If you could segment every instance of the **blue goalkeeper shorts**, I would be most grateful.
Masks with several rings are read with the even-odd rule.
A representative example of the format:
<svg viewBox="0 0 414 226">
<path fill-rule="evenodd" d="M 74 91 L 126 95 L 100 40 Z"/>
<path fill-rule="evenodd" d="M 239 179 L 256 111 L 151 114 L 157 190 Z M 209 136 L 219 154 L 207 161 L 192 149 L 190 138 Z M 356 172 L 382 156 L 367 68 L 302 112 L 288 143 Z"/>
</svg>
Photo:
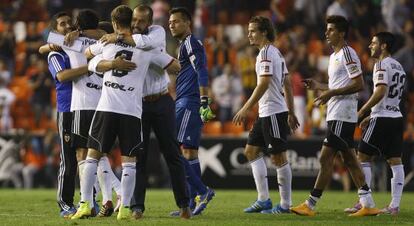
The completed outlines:
<svg viewBox="0 0 414 226">
<path fill-rule="evenodd" d="M 200 116 L 199 112 L 199 108 L 193 107 L 188 108 L 180 107 L 176 107 L 177 131 L 177 136 L 178 141 L 184 148 L 189 149 L 198 149 L 200 143 L 201 133 L 203 123 Z"/>
</svg>

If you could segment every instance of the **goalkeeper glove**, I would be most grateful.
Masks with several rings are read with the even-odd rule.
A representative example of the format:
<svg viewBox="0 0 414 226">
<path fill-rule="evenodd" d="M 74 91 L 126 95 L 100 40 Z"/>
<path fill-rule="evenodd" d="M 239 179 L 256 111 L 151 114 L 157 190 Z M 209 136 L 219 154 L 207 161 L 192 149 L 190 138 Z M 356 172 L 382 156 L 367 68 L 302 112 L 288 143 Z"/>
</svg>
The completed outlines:
<svg viewBox="0 0 414 226">
<path fill-rule="evenodd" d="M 214 118 L 215 118 L 215 114 L 214 114 L 209 106 L 210 102 L 211 104 L 211 100 L 209 97 L 205 96 L 201 96 L 201 106 L 199 111 L 201 118 L 203 122 L 207 122 Z"/>
</svg>

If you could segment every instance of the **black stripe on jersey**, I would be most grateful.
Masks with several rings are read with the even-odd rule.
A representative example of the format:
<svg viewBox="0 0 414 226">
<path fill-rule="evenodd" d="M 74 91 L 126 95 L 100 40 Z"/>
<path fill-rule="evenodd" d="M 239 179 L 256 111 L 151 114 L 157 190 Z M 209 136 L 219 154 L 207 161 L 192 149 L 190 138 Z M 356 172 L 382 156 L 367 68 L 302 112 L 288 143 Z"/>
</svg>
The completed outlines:
<svg viewBox="0 0 414 226">
<path fill-rule="evenodd" d="M 383 61 L 378 61 L 376 65 L 376 72 L 381 71 L 385 71 L 385 70 L 381 68 L 381 62 Z"/>
<path fill-rule="evenodd" d="M 263 50 L 261 56 L 262 57 L 261 62 L 270 62 L 272 61 L 268 60 L 267 55 L 268 50 L 270 45 L 266 45 Z"/>
<path fill-rule="evenodd" d="M 348 47 L 349 46 L 344 46 L 343 48 L 343 52 L 345 57 L 346 63 L 346 65 L 353 64 L 357 63 L 353 61 L 349 50 Z"/>
</svg>

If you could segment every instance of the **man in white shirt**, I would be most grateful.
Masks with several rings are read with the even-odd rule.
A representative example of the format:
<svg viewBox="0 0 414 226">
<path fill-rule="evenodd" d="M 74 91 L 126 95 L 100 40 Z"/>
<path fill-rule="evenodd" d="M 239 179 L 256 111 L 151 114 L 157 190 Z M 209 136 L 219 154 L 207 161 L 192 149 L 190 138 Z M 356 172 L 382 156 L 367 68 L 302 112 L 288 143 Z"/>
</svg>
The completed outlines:
<svg viewBox="0 0 414 226">
<path fill-rule="evenodd" d="M 135 183 L 135 165 L 137 152 L 141 149 L 142 138 L 141 129 L 142 99 L 142 94 L 143 86 L 149 65 L 153 63 L 165 69 L 179 71 L 179 65 L 172 57 L 160 51 L 157 54 L 140 50 L 121 41 L 114 44 L 105 45 L 101 42 L 91 46 L 84 52 L 88 56 L 92 56 L 102 54 L 103 60 L 111 61 L 120 56 L 135 63 L 139 66 L 132 71 L 106 70 L 109 65 L 105 62 L 101 62 L 96 66 L 97 71 L 107 71 L 104 73 L 102 93 L 94 115 L 89 133 L 88 146 L 88 154 L 85 165 L 81 188 L 81 201 L 80 206 L 77 212 L 71 219 L 78 219 L 90 216 L 91 212 L 91 207 L 93 182 L 96 178 L 97 164 L 103 153 L 109 153 L 116 138 L 118 138 L 121 150 L 123 171 L 121 181 L 121 206 L 118 213 L 117 220 L 129 219 L 131 216 L 130 203 Z M 115 8 L 111 14 L 112 22 L 115 32 L 118 36 L 131 35 L 131 30 L 132 10 L 124 5 Z M 113 66 L 112 61 L 108 67 Z"/>
<path fill-rule="evenodd" d="M 346 37 L 349 25 L 348 21 L 343 16 L 330 16 L 326 19 L 327 27 L 325 34 L 327 41 L 333 48 L 334 50 L 330 57 L 328 70 L 329 84 L 323 84 L 311 79 L 304 81 L 307 88 L 323 91 L 315 100 L 315 104 L 319 105 L 327 103 L 327 119 L 328 129 L 327 134 L 322 146 L 320 160 L 321 167 L 313 189 L 309 197 L 305 202 L 298 206 L 291 208 L 291 211 L 299 215 L 310 216 L 314 216 L 316 203 L 321 197 L 323 191 L 329 182 L 332 176 L 334 158 L 340 152 L 358 190 L 358 194 L 363 208 L 350 216 L 365 216 L 378 214 L 379 210 L 375 208 L 375 204 L 372 198 L 370 188 L 365 182 L 364 175 L 357 161 L 354 146 L 353 136 L 357 119 L 357 92 L 363 89 L 363 81 L 360 61 L 354 50 L 346 44 Z"/>
<path fill-rule="evenodd" d="M 291 187 L 292 175 L 291 168 L 288 162 L 286 153 L 287 147 L 287 136 L 290 130 L 296 130 L 299 124 L 294 112 L 294 104 L 291 84 L 285 61 L 279 50 L 273 44 L 275 37 L 273 26 L 268 18 L 258 16 L 253 18 L 249 21 L 248 30 L 248 37 L 251 45 L 257 46 L 260 50 L 256 60 L 257 85 L 251 96 L 244 105 L 233 118 L 233 122 L 240 125 L 246 118 L 249 111 L 258 101 L 259 105 L 259 116 L 249 134 L 247 143 L 244 153 L 251 164 L 254 178 L 258 195 L 257 200 L 249 207 L 243 210 L 246 213 L 252 213 L 257 212 L 275 214 L 290 213 L 289 208 L 292 204 L 291 197 Z M 280 203 L 273 207 L 269 195 L 267 177 L 267 168 L 263 156 L 266 153 L 270 154 L 270 158 L 277 169 L 277 179 L 279 187 Z"/>
<path fill-rule="evenodd" d="M 371 162 L 374 155 L 384 156 L 390 166 L 393 176 L 391 180 L 391 191 L 392 199 L 389 205 L 380 211 L 383 213 L 397 215 L 400 210 L 400 203 L 404 182 L 404 169 L 401 158 L 403 146 L 403 134 L 404 128 L 402 115 L 399 106 L 406 80 L 406 75 L 400 63 L 391 57 L 391 53 L 395 40 L 394 35 L 388 32 L 380 32 L 373 36 L 370 46 L 371 56 L 377 61 L 373 69 L 373 76 L 374 88 L 372 96 L 358 112 L 358 117 L 360 122 L 360 127 L 364 129 L 362 139 L 359 146 L 358 157 L 364 173 L 366 182 L 369 186 L 371 182 Z M 353 213 L 362 208 L 359 203 L 352 208 L 345 209 L 346 212 Z M 371 114 L 365 118 L 365 116 L 371 109 Z"/>
</svg>

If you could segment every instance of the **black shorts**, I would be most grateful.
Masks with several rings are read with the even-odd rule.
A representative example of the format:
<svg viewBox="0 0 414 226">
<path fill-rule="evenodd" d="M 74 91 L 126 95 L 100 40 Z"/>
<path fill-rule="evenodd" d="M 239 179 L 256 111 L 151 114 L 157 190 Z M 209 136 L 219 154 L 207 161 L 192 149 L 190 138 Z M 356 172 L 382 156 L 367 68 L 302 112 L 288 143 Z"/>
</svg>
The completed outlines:
<svg viewBox="0 0 414 226">
<path fill-rule="evenodd" d="M 263 147 L 264 153 L 277 154 L 283 152 L 287 150 L 287 136 L 289 133 L 289 127 L 287 122 L 288 114 L 287 112 L 283 112 L 266 117 L 259 117 L 254 124 L 252 129 L 249 134 L 247 144 L 254 146 Z"/>
<path fill-rule="evenodd" d="M 354 138 L 354 134 L 356 123 L 352 123 L 343 121 L 333 120 L 334 121 L 329 121 L 327 122 L 328 126 L 326 137 L 324 140 L 323 144 L 328 147 L 330 147 L 338 151 L 346 151 L 355 147 L 354 141 L 353 136 Z"/>
<path fill-rule="evenodd" d="M 86 148 L 87 144 L 90 127 L 92 123 L 93 116 L 95 112 L 94 110 L 77 110 L 79 111 L 74 111 L 72 112 L 73 116 L 72 125 L 72 146 L 75 148 Z"/>
<path fill-rule="evenodd" d="M 132 157 L 136 156 L 138 150 L 142 149 L 142 137 L 141 120 L 138 118 L 130 115 L 108 112 L 96 111 L 94 115 L 89 133 L 89 138 L 87 144 L 88 148 L 92 148 L 101 152 L 106 153 L 110 152 L 114 143 L 116 138 L 118 138 L 122 156 L 128 156 Z"/>
<path fill-rule="evenodd" d="M 401 118 L 378 117 L 376 118 L 371 118 L 367 127 L 364 129 L 362 138 L 359 147 L 359 151 L 370 156 L 374 155 L 378 155 L 383 156 L 387 159 L 394 157 L 401 157 L 402 153 L 403 145 L 403 119 Z"/>
</svg>

